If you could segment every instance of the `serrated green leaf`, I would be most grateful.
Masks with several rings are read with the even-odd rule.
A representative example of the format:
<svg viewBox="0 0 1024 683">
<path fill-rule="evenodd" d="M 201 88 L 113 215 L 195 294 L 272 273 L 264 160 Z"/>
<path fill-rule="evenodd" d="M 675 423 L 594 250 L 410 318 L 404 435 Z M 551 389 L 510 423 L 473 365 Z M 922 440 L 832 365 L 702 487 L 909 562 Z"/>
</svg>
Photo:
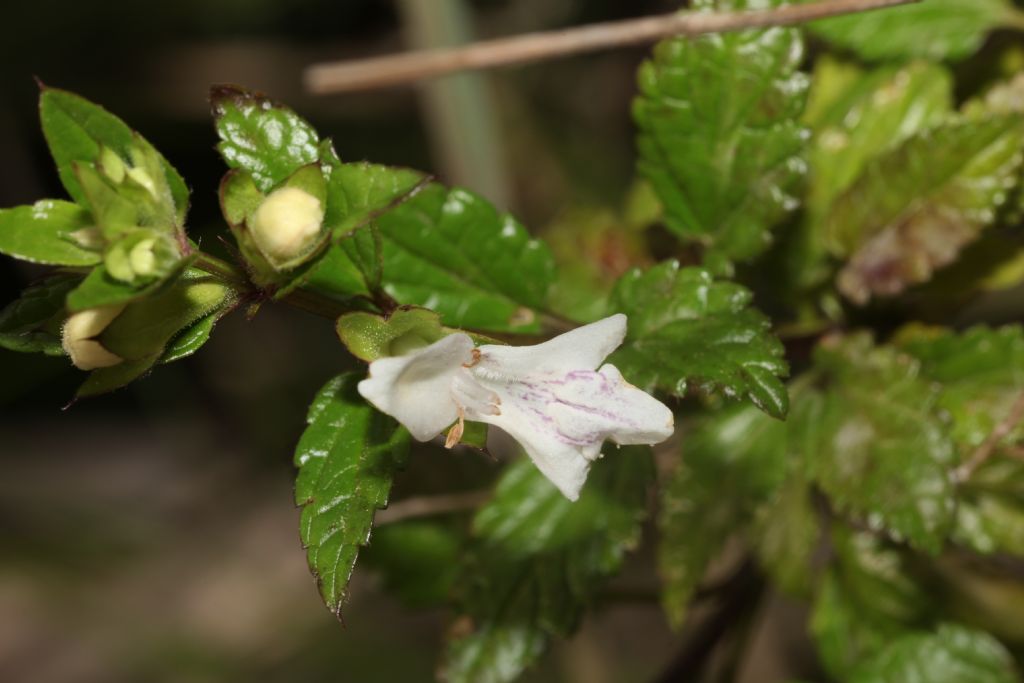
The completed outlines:
<svg viewBox="0 0 1024 683">
<path fill-rule="evenodd" d="M 962 246 L 974 240 L 980 231 L 996 219 L 996 210 L 1007 201 L 1009 191 L 1016 184 L 1024 155 L 1024 121 L 1018 116 L 999 116 L 980 121 L 959 121 L 912 136 L 899 147 L 867 164 L 860 178 L 832 205 L 823 225 L 832 254 L 841 257 L 853 255 L 837 281 L 842 292 L 853 301 L 863 304 L 872 294 L 889 295 L 897 293 L 909 285 L 928 280 L 935 269 L 953 262 Z"/>
<path fill-rule="evenodd" d="M 133 151 L 142 148 L 152 155 L 161 170 L 161 176 L 153 181 L 166 185 L 172 201 L 177 224 L 184 225 L 189 199 L 188 188 L 178 172 L 156 151 L 121 120 L 104 109 L 75 94 L 45 86 L 40 95 L 40 115 L 43 131 L 58 169 L 61 180 L 71 197 L 80 205 L 86 205 L 87 199 L 74 169 L 75 163 L 95 163 L 100 160 L 102 147 L 112 149 L 121 159 L 130 160 L 134 157 Z"/>
<path fill-rule="evenodd" d="M 649 390 L 655 387 L 682 397 L 691 382 L 703 391 L 722 391 L 726 396 L 748 398 L 764 411 L 776 417 L 784 417 L 788 409 L 788 396 L 782 379 L 788 372 L 781 343 L 770 333 L 770 323 L 761 313 L 750 307 L 751 293 L 735 283 L 714 280 L 705 269 L 681 268 L 676 261 L 667 261 L 646 271 L 634 270 L 621 278 L 611 295 L 611 309 L 629 316 L 629 330 L 624 344 L 610 359 L 634 383 Z"/>
<path fill-rule="evenodd" d="M 811 31 L 834 45 L 853 51 L 867 60 L 898 60 L 918 57 L 936 61 L 961 59 L 970 55 L 980 47 L 989 31 L 1004 23 L 1012 6 L 1007 0 L 928 0 L 921 3 L 820 20 L 808 25 Z"/>
<path fill-rule="evenodd" d="M 850 683 L 905 683 L 909 681 L 937 683 L 1015 683 L 1020 680 L 1011 655 L 1001 643 L 988 633 L 953 624 L 943 624 L 933 633 L 920 633 L 910 634 L 890 643 L 873 658 L 854 668 L 850 673 Z"/>
<path fill-rule="evenodd" d="M 23 260 L 54 265 L 77 266 L 87 266 L 97 264 L 102 257 L 98 252 L 84 248 L 75 241 L 74 232 L 86 229 L 92 225 L 91 218 L 88 212 L 74 204 L 57 200 L 41 200 L 30 206 L 22 206 L 9 209 L 0 209 L 0 253 Z"/>
<path fill-rule="evenodd" d="M 936 409 L 939 396 L 936 386 L 921 379 L 918 361 L 890 347 L 873 347 L 867 334 L 842 339 L 830 338 L 815 352 L 815 365 L 830 379 L 819 419 L 818 442 L 807 451 L 809 473 L 840 510 L 858 515 L 902 537 L 915 546 L 934 553 L 941 548 L 954 520 L 955 508 L 951 472 L 956 459 L 954 444 Z"/>
<path fill-rule="evenodd" d="M 282 182 L 300 168 L 318 161 L 320 140 L 317 132 L 291 109 L 261 94 L 232 86 L 212 86 L 210 96 L 217 133 L 221 140 L 217 147 L 227 165 L 234 169 L 241 169 L 250 173 L 261 191 L 266 193 Z"/>
<path fill-rule="evenodd" d="M 682 625 L 689 601 L 698 587 L 710 561 L 716 557 L 730 537 L 751 517 L 756 506 L 766 500 L 781 483 L 787 468 L 787 424 L 772 419 L 750 406 L 733 406 L 720 413 L 697 423 L 688 433 L 680 462 L 662 491 L 658 524 L 660 535 L 658 566 L 663 582 L 662 603 L 671 623 L 676 626 Z"/>
<path fill-rule="evenodd" d="M 445 188 L 432 183 L 407 201 L 380 216 L 376 222 L 380 232 L 383 289 L 398 302 L 425 307 L 439 312 L 445 325 L 495 331 L 527 332 L 539 330 L 539 311 L 544 310 L 554 274 L 553 258 L 545 244 L 530 237 L 524 228 L 508 214 L 500 214 L 489 202 L 466 190 Z M 368 252 L 363 261 L 372 264 L 374 259 Z"/>
<path fill-rule="evenodd" d="M 927 622 L 931 603 L 927 588 L 908 575 L 906 568 L 906 556 L 871 534 L 852 531 L 842 527 L 836 527 L 833 534 L 834 564 L 824 578 L 814 605 L 810 627 L 823 663 L 834 676 L 844 678 L 855 665 L 878 652 L 893 638 L 902 635 Z"/>
<path fill-rule="evenodd" d="M 308 425 L 297 446 L 294 461 L 299 470 L 295 490 L 295 503 L 302 507 L 300 533 L 310 568 L 317 580 L 321 596 L 329 609 L 339 616 L 347 594 L 347 587 L 360 549 L 369 540 L 375 511 L 387 504 L 393 476 L 403 463 L 408 443 L 408 434 L 390 418 L 375 410 L 359 396 L 356 386 L 362 377 L 361 373 L 342 374 L 326 384 L 311 404 L 307 420 Z"/>
<path fill-rule="evenodd" d="M 81 280 L 80 276 L 60 274 L 49 277 L 26 288 L 17 299 L 8 304 L 0 313 L 0 347 L 19 352 L 38 352 L 54 356 L 64 355 L 60 338 L 60 329 L 65 316 L 65 297 Z"/>
<path fill-rule="evenodd" d="M 494 500 L 480 510 L 473 525 L 478 544 L 464 570 L 464 593 L 459 605 L 473 627 L 471 634 L 458 636 L 449 646 L 444 670 L 449 683 L 502 683 L 513 680 L 540 656 L 551 636 L 566 636 L 576 628 L 584 607 L 602 582 L 619 569 L 624 553 L 637 545 L 645 512 L 647 487 L 653 479 L 653 465 L 648 448 L 626 447 L 611 451 L 595 465 L 578 502 L 570 502 L 528 461 L 522 460 L 512 465 L 499 483 Z"/>
<path fill-rule="evenodd" d="M 797 70 L 804 53 L 799 31 L 782 27 L 763 30 L 670 39 L 656 46 L 653 58 L 642 66 L 638 79 L 640 92 L 633 109 L 638 129 L 639 173 L 649 180 L 664 207 L 667 226 L 683 239 L 705 243 L 730 260 L 749 260 L 762 252 L 771 241 L 770 230 L 776 222 L 798 204 L 791 191 L 806 167 L 799 157 L 807 134 L 799 122 L 809 80 Z M 728 10 L 761 9 L 779 4 L 771 0 L 700 1 L 696 7 Z"/>
</svg>

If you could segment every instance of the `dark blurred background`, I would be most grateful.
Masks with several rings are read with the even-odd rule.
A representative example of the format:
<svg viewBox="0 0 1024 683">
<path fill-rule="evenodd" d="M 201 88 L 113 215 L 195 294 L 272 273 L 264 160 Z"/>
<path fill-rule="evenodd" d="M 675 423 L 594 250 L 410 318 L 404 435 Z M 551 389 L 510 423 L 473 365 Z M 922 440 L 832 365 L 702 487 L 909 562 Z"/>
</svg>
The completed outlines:
<svg viewBox="0 0 1024 683">
<path fill-rule="evenodd" d="M 303 426 L 306 406 L 318 387 L 347 364 L 329 321 L 267 305 L 252 322 L 237 314 L 226 319 L 196 357 L 164 367 L 124 390 L 61 410 L 84 377 L 64 359 L 0 352 L 0 681 L 430 681 L 448 617 L 443 610 L 412 611 L 388 596 L 371 568 L 359 569 L 343 627 L 323 608 L 305 565 L 292 498 L 291 450 Z M 315 98 L 302 90 L 301 70 L 314 61 L 375 55 L 421 46 L 670 11 L 680 3 L 669 0 L 182 0 L 174 2 L 34 0 L 3 4 L 0 50 L 0 207 L 63 196 L 37 123 L 35 77 L 103 104 L 145 135 L 180 170 L 193 189 L 189 233 L 214 249 L 222 229 L 214 191 L 224 168 L 216 153 L 206 94 L 210 83 L 230 82 L 260 89 L 293 106 L 335 141 L 342 158 L 412 166 L 475 189 L 514 213 L 538 234 L 573 206 L 600 210 L 620 204 L 634 174 L 630 110 L 635 71 L 646 49 L 621 50 L 446 81 L 429 90 L 410 88 Z M 637 681 L 650 679 L 671 655 L 673 641 L 654 602 L 641 596 L 603 610 L 573 641 L 559 646 L 527 680 Z M 396 484 L 396 498 L 439 489 L 484 487 L 499 469 L 481 456 L 437 451 L 420 455 Z M 8 303 L 40 270 L 0 258 L 0 305 Z M 654 586 L 639 558 L 624 580 Z"/>
</svg>

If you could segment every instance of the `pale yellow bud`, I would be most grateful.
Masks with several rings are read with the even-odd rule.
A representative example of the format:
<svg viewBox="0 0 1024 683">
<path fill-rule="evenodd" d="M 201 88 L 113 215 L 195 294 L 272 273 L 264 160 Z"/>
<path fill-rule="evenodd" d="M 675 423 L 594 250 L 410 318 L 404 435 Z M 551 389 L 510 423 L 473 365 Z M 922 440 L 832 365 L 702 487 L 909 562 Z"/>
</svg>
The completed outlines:
<svg viewBox="0 0 1024 683">
<path fill-rule="evenodd" d="M 249 227 L 253 238 L 262 253 L 275 265 L 284 263 L 301 256 L 313 245 L 319 236 L 324 216 L 324 209 L 319 199 L 296 187 L 285 187 L 272 192 L 262 203 L 249 221 Z"/>
<path fill-rule="evenodd" d="M 83 371 L 113 366 L 123 362 L 122 358 L 109 351 L 96 339 L 106 328 L 124 309 L 125 305 L 116 305 L 88 309 L 71 315 L 65 323 L 62 332 L 62 345 L 74 365 Z"/>
</svg>

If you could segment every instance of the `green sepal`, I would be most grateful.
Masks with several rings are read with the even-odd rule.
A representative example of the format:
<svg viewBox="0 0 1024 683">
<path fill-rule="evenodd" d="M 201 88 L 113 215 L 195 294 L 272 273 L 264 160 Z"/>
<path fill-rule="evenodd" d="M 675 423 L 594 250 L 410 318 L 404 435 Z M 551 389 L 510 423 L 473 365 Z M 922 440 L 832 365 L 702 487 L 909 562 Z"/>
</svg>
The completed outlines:
<svg viewBox="0 0 1024 683">
<path fill-rule="evenodd" d="M 102 108 L 75 94 L 44 86 L 40 96 L 40 117 L 43 131 L 58 169 L 61 180 L 71 197 L 80 205 L 86 205 L 88 198 L 73 167 L 77 163 L 98 164 L 104 155 L 104 148 L 114 153 L 123 161 L 137 158 L 140 150 L 155 163 L 146 166 L 154 174 L 154 182 L 167 188 L 173 207 L 174 222 L 179 226 L 184 225 L 189 201 L 189 190 L 180 175 L 148 142 L 139 136 L 120 119 Z"/>
<path fill-rule="evenodd" d="M 371 362 L 384 356 L 396 356 L 433 343 L 446 335 L 446 331 L 441 326 L 439 313 L 416 307 L 402 307 L 387 317 L 363 312 L 348 313 L 338 319 L 336 327 L 337 334 L 350 353 L 364 361 Z"/>
<path fill-rule="evenodd" d="M 77 288 L 68 293 L 66 304 L 69 313 L 91 308 L 129 303 L 152 295 L 174 281 L 195 259 L 194 255 L 177 262 L 175 268 L 158 280 L 142 283 L 127 283 L 113 277 L 103 264 L 94 267 Z"/>
<path fill-rule="evenodd" d="M 115 390 L 146 374 L 157 362 L 174 360 L 193 353 L 209 335 L 209 330 L 219 317 L 234 304 L 234 293 L 226 286 L 214 280 L 203 271 L 191 270 L 158 294 L 127 306 L 98 337 L 98 341 L 109 351 L 124 359 L 122 363 L 92 371 L 75 395 L 79 398 L 93 396 Z M 179 343 L 179 335 L 204 322 L 197 337 L 192 335 L 186 343 Z"/>
</svg>

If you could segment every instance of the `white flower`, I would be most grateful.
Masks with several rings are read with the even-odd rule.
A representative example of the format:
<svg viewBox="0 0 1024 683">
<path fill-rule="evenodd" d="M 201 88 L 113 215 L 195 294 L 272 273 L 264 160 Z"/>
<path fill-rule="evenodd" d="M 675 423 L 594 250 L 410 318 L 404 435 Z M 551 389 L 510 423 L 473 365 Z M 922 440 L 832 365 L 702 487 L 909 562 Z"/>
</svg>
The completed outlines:
<svg viewBox="0 0 1024 683">
<path fill-rule="evenodd" d="M 626 316 L 619 314 L 576 329 L 538 345 L 517 347 L 486 345 L 476 348 L 468 334 L 454 334 L 403 356 L 377 359 L 370 366 L 370 377 L 359 384 L 359 392 L 377 408 L 399 420 L 418 441 L 430 440 L 457 421 L 448 440 L 457 442 L 463 419 L 487 423 L 503 429 L 520 443 L 538 468 L 571 500 L 577 500 L 592 461 L 599 457 L 602 444 L 608 438 L 621 445 L 658 443 L 673 434 L 673 414 L 663 403 L 625 381 L 616 367 L 601 362 L 622 343 L 626 330 Z"/>
<path fill-rule="evenodd" d="M 75 366 L 83 370 L 91 370 L 118 365 L 124 360 L 108 350 L 96 339 L 124 309 L 126 305 L 114 305 L 88 309 L 72 314 L 66 321 L 62 329 L 62 346 Z"/>
</svg>

